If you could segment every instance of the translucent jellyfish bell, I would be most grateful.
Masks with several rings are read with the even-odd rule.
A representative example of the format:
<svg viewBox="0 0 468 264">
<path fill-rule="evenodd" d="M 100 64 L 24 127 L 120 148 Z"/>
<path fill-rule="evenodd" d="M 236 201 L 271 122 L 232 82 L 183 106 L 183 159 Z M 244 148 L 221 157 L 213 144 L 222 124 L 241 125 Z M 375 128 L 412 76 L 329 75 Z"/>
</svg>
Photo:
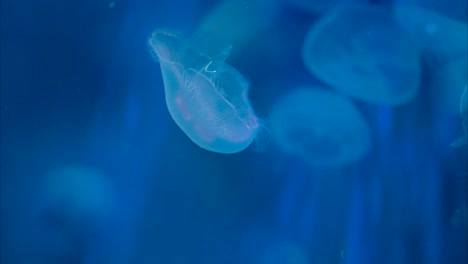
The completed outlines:
<svg viewBox="0 0 468 264">
<path fill-rule="evenodd" d="M 303 87 L 292 91 L 281 99 L 274 107 L 271 114 L 271 130 L 273 140 L 278 147 L 285 152 L 302 158 L 310 165 L 314 167 L 336 168 L 351 164 L 362 158 L 370 148 L 370 131 L 366 121 L 350 100 L 333 92 L 317 88 Z"/>
<path fill-rule="evenodd" d="M 49 171 L 40 191 L 42 204 L 41 209 L 44 214 L 53 218 L 61 224 L 80 231 L 88 231 L 108 220 L 115 207 L 115 190 L 110 180 L 99 172 L 89 168 L 80 166 L 64 166 Z"/>
<path fill-rule="evenodd" d="M 415 43 L 424 51 L 425 60 L 430 60 L 431 64 L 445 64 L 449 61 L 457 59 L 467 54 L 468 41 L 467 37 L 468 31 L 468 24 L 446 17 L 438 13 L 415 6 L 401 5 L 396 5 L 393 12 L 395 19 L 400 26 Z"/>
<path fill-rule="evenodd" d="M 364 0 L 313 0 L 315 1 L 307 0 L 288 0 L 290 1 L 285 1 L 287 2 L 293 6 L 296 7 L 313 14 L 322 14 L 334 8 L 334 7 L 343 3 L 350 2 L 352 1 L 353 4 L 356 4 L 357 2 L 364 3 L 368 1 Z"/>
<path fill-rule="evenodd" d="M 256 116 L 248 98 L 248 83 L 238 71 L 223 61 L 229 53 L 229 47 L 218 49 L 202 50 L 203 46 L 195 39 L 188 38 L 183 40 L 175 34 L 162 31 L 155 31 L 149 41 L 150 48 L 160 63 L 165 90 L 165 96 L 168 109 L 174 121 L 191 140 L 202 148 L 219 153 L 235 153 L 241 151 L 251 144 L 256 137 L 258 130 L 261 126 L 260 121 Z"/>
<path fill-rule="evenodd" d="M 403 3 L 407 5 L 412 5 L 419 6 L 425 9 L 440 13 L 441 14 L 452 19 L 456 19 L 460 21 L 467 22 L 468 20 L 468 1 L 464 0 L 443 0 L 445 1 L 437 0 L 396 0 L 395 2 L 399 3 L 399 2 Z"/>
<path fill-rule="evenodd" d="M 276 17 L 280 10 L 282 0 L 222 0 L 217 3 L 211 11 L 204 17 L 197 30 L 208 32 L 215 32 L 230 43 L 235 43 L 237 49 L 242 49 L 252 38 L 256 36 L 268 27 Z"/>
<path fill-rule="evenodd" d="M 405 103 L 411 100 L 419 90 L 421 70 L 418 50 L 393 20 L 391 11 L 386 7 L 360 3 L 362 4 L 344 4 L 337 7 L 314 24 L 306 36 L 303 48 L 303 60 L 311 73 L 333 88 L 357 99 L 376 104 L 397 105 Z"/>
<path fill-rule="evenodd" d="M 430 79 L 428 83 L 432 96 L 435 108 L 440 111 L 450 113 L 456 113 L 458 110 L 458 101 L 463 91 L 464 84 L 468 81 L 468 24 L 448 18 L 438 13 L 414 6 L 408 6 L 402 5 L 394 7 L 394 15 L 400 26 L 417 46 L 421 51 L 423 57 L 423 61 L 428 65 Z"/>
<path fill-rule="evenodd" d="M 278 243 L 274 243 L 271 247 L 267 248 L 260 256 L 257 264 L 306 264 L 310 261 L 305 248 L 298 244 L 291 242 L 279 242 Z"/>
<path fill-rule="evenodd" d="M 465 85 L 468 81 L 468 57 L 462 57 L 451 62 L 439 68 L 431 68 L 428 80 L 428 86 L 424 88 L 430 90 L 434 109 L 442 113 L 455 114 L 459 112 L 459 101 L 462 96 Z"/>
</svg>

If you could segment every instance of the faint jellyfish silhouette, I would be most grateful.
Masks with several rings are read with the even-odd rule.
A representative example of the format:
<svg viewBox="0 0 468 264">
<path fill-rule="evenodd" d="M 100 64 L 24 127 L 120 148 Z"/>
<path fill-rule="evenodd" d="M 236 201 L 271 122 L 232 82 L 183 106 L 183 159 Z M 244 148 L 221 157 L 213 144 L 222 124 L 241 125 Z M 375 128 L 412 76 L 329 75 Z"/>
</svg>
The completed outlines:
<svg viewBox="0 0 468 264">
<path fill-rule="evenodd" d="M 204 32 L 216 32 L 220 38 L 236 45 L 236 50 L 242 50 L 249 41 L 271 25 L 280 10 L 282 0 L 221 0 L 214 7 L 203 19 L 197 29 Z"/>
<path fill-rule="evenodd" d="M 455 230 L 459 233 L 461 233 L 465 236 L 468 232 L 468 211 L 467 206 L 465 201 L 452 215 L 450 219 L 450 227 Z"/>
<path fill-rule="evenodd" d="M 309 258 L 305 248 L 304 248 L 298 244 L 291 242 L 277 242 L 270 247 L 265 250 L 260 256 L 257 264 L 305 264 L 309 263 Z"/>
<path fill-rule="evenodd" d="M 368 151 L 370 147 L 370 132 L 367 122 L 350 100 L 333 92 L 317 88 L 303 87 L 292 91 L 281 99 L 274 107 L 271 114 L 271 130 L 274 143 L 286 153 L 301 157 L 311 166 L 319 168 L 337 168 L 352 164 L 361 159 Z"/>
<path fill-rule="evenodd" d="M 429 70 L 428 87 L 432 100 L 432 106 L 438 111 L 443 113 L 454 114 L 459 113 L 459 101 L 462 97 L 464 85 L 468 80 L 468 57 L 464 57 L 453 61 L 440 68 L 433 68 Z"/>
<path fill-rule="evenodd" d="M 115 207 L 115 190 L 110 180 L 99 172 L 92 169 L 80 166 L 65 166 L 51 170 L 47 175 L 42 185 L 40 198 L 41 206 L 41 213 L 52 223 L 63 227 L 68 230 L 82 235 L 94 232 L 97 228 L 108 220 Z"/>
<path fill-rule="evenodd" d="M 460 136 L 450 145 L 453 147 L 460 147 L 466 145 L 467 145 L 468 139 L 468 127 L 467 129 L 468 123 L 468 106 L 467 108 L 468 101 L 467 90 L 468 84 L 465 84 L 465 88 L 461 97 L 460 102 L 460 113 L 462 120 L 462 131 L 461 129 Z"/>
<path fill-rule="evenodd" d="M 393 9 L 393 15 L 400 28 L 406 32 L 408 37 L 417 44 L 419 48 L 423 49 L 425 57 L 431 57 L 426 59 L 430 59 L 432 64 L 445 64 L 449 61 L 455 60 L 462 56 L 466 56 L 468 43 L 466 36 L 468 32 L 468 24 L 446 17 L 436 12 L 430 11 L 416 6 L 404 5 L 396 5 Z"/>
<path fill-rule="evenodd" d="M 234 68 L 224 62 L 230 51 L 232 46 L 219 47 L 217 46 L 208 48 L 200 44 L 209 40 L 204 39 L 207 35 L 197 34 L 192 37 L 182 39 L 176 34 L 160 30 L 154 32 L 149 40 L 150 49 L 154 56 L 160 63 L 165 90 L 166 104 L 173 119 L 182 130 L 195 144 L 207 150 L 220 153 L 234 153 L 242 151 L 256 139 L 262 127 L 262 121 L 256 116 L 248 98 L 248 90 L 249 84 L 243 76 Z"/>
<path fill-rule="evenodd" d="M 290 5 L 310 13 L 315 14 L 322 14 L 327 12 L 334 8 L 335 6 L 348 2 L 352 1 L 353 4 L 360 3 L 366 3 L 369 1 L 365 0 L 316 0 L 312 1 L 308 0 L 288 0 L 290 1 L 285 1 Z"/>
<path fill-rule="evenodd" d="M 399 105 L 409 102 L 416 94 L 420 86 L 421 70 L 418 50 L 394 21 L 391 11 L 387 8 L 370 4 L 344 4 L 337 7 L 317 21 L 311 28 L 306 37 L 303 47 L 303 59 L 310 72 L 333 88 L 352 97 L 371 103 L 390 105 Z"/>
<path fill-rule="evenodd" d="M 465 22 L 467 22 L 468 18 L 468 1 L 464 0 L 460 1 L 461 0 L 446 0 L 442 1 L 438 0 L 397 0 L 393 2 L 397 5 L 399 4 L 412 5 L 419 6 L 419 7 L 439 13 L 449 18 L 454 19 Z"/>
<path fill-rule="evenodd" d="M 400 26 L 417 46 L 421 51 L 424 62 L 428 65 L 429 77 L 428 86 L 431 93 L 433 104 L 435 109 L 441 112 L 454 113 L 458 112 L 458 101 L 463 91 L 464 84 L 468 81 L 468 37 L 468 24 L 451 19 L 437 13 L 414 6 L 399 5 L 394 7 L 394 15 Z"/>
</svg>

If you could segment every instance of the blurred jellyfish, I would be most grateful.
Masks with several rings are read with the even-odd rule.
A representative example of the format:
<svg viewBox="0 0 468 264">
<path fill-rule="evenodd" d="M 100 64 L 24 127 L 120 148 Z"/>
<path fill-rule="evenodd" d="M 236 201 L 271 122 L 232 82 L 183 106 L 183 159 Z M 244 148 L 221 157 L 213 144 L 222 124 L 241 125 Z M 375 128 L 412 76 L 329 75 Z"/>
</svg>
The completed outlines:
<svg viewBox="0 0 468 264">
<path fill-rule="evenodd" d="M 245 45 L 253 38 L 270 25 L 276 17 L 280 9 L 280 0 L 222 0 L 204 17 L 197 30 L 201 32 L 215 32 L 221 40 L 235 44 L 237 50 L 242 50 Z"/>
<path fill-rule="evenodd" d="M 468 31 L 468 24 L 448 18 L 438 13 L 415 6 L 401 5 L 396 5 L 393 9 L 393 15 L 400 28 L 406 32 L 408 37 L 418 45 L 424 52 L 425 59 L 431 61 L 429 63 L 443 65 L 450 61 L 455 60 L 467 54 L 468 41 L 467 37 Z"/>
<path fill-rule="evenodd" d="M 189 38 L 182 39 L 175 34 L 164 31 L 155 31 L 149 40 L 151 51 L 160 63 L 165 90 L 166 103 L 173 120 L 194 143 L 207 150 L 220 153 L 234 153 L 242 151 L 255 140 L 261 127 L 261 120 L 256 116 L 248 98 L 249 83 L 237 70 L 224 62 L 230 51 L 230 46 L 205 49 L 200 43 L 199 35 Z"/>
<path fill-rule="evenodd" d="M 394 15 L 401 27 L 418 47 L 421 51 L 424 61 L 428 65 L 429 77 L 428 85 L 433 99 L 433 104 L 436 110 L 448 113 L 456 113 L 458 110 L 458 101 L 463 91 L 464 84 L 468 81 L 468 24 L 451 19 L 434 12 L 414 6 L 406 6 L 403 5 L 394 7 Z"/>
<path fill-rule="evenodd" d="M 439 112 L 451 114 L 455 114 L 459 112 L 459 101 L 462 96 L 464 85 L 468 80 L 468 57 L 463 57 L 451 62 L 440 68 L 436 69 L 434 68 L 430 70 L 427 87 L 430 91 L 432 102 L 432 107 Z"/>
<path fill-rule="evenodd" d="M 327 12 L 332 9 L 336 6 L 343 3 L 350 2 L 352 1 L 354 5 L 357 2 L 364 3 L 369 1 L 365 0 L 312 0 L 314 1 L 308 0 L 283 0 L 285 1 L 289 4 L 300 9 L 308 12 L 314 14 L 322 14 Z"/>
<path fill-rule="evenodd" d="M 108 221 L 115 206 L 115 189 L 111 182 L 102 174 L 92 169 L 80 166 L 65 166 L 50 171 L 44 181 L 41 190 L 41 211 L 52 223 L 63 227 L 72 232 L 84 234 L 95 232 L 98 227 Z"/>
<path fill-rule="evenodd" d="M 463 204 L 460 208 L 455 211 L 450 218 L 450 224 L 451 228 L 459 232 L 464 232 L 465 234 L 468 233 L 468 212 L 467 205 Z"/>
<path fill-rule="evenodd" d="M 414 5 L 419 6 L 425 9 L 437 12 L 452 19 L 455 19 L 460 21 L 467 22 L 468 18 L 468 1 L 464 0 L 443 0 L 445 1 L 437 0 L 395 0 L 396 4 L 400 4 Z"/>
<path fill-rule="evenodd" d="M 421 70 L 418 50 L 399 28 L 392 17 L 391 11 L 386 7 L 369 4 L 350 4 L 337 7 L 314 24 L 307 34 L 303 48 L 303 59 L 310 72 L 333 88 L 355 98 L 371 103 L 391 105 L 399 105 L 410 101 L 417 93 L 420 83 Z"/>
<path fill-rule="evenodd" d="M 351 101 L 346 98 L 332 92 L 321 89 L 304 87 L 295 90 L 286 95 L 275 105 L 271 115 L 271 129 L 273 141 L 282 150 L 287 153 L 302 157 L 307 163 L 314 167 L 336 168 L 351 164 L 362 158 L 370 148 L 370 131 L 366 121 Z"/>
<path fill-rule="evenodd" d="M 308 264 L 309 262 L 308 255 L 304 248 L 296 243 L 290 242 L 283 242 L 279 243 L 275 243 L 264 251 L 260 256 L 257 264 Z"/>
<path fill-rule="evenodd" d="M 465 84 L 465 88 L 461 97 L 460 102 L 460 113 L 462 120 L 462 130 L 459 137 L 450 145 L 453 147 L 460 147 L 464 145 L 467 145 L 468 137 L 468 127 L 467 129 L 468 123 L 468 106 L 467 108 L 468 101 L 467 90 L 468 84 Z"/>
</svg>

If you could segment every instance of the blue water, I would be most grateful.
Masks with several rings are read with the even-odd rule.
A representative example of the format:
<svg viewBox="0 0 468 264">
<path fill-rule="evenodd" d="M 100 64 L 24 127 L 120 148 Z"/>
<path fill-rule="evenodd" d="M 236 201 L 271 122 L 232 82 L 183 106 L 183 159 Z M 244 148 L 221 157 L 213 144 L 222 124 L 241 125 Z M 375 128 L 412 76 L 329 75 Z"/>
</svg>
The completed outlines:
<svg viewBox="0 0 468 264">
<path fill-rule="evenodd" d="M 444 46 L 414 43 L 420 60 L 419 69 L 405 69 L 422 74 L 414 97 L 400 104 L 386 104 L 381 91 L 377 100 L 340 92 L 344 89 L 360 89 L 371 82 L 365 76 L 383 68 L 395 74 L 395 65 L 372 68 L 372 60 L 364 56 L 366 50 L 350 51 L 343 40 L 323 43 L 322 48 L 346 47 L 326 54 L 326 70 L 341 69 L 332 75 L 342 86 L 344 77 L 354 74 L 343 70 L 363 63 L 368 66 L 356 71 L 349 86 L 337 87 L 306 66 L 302 52 L 307 33 L 340 1 L 303 0 L 238 0 L 231 5 L 212 0 L 33 1 L 1 0 L 0 19 L 0 52 L 1 109 L 0 262 L 7 264 L 144 264 L 149 263 L 188 264 L 337 264 L 419 264 L 466 263 L 468 259 L 468 166 L 466 145 L 455 148 L 450 146 L 463 132 L 459 98 L 466 82 L 466 70 L 457 68 L 434 81 L 441 64 L 452 65 L 431 53 L 466 55 L 462 45 Z M 168 109 L 161 66 L 150 52 L 148 40 L 153 30 L 175 30 L 187 35 L 208 31 L 218 35 L 200 49 L 222 58 L 249 82 L 248 100 L 263 124 L 261 151 L 254 145 L 234 154 L 221 154 L 200 148 L 175 123 Z M 370 128 L 369 149 L 350 165 L 334 167 L 311 165 L 301 152 L 288 152 L 271 136 L 270 114 L 278 101 L 299 87 L 319 87 L 351 100 Z M 413 3 L 454 21 L 455 34 L 445 25 L 443 35 L 462 42 L 467 23 L 466 0 L 436 1 L 356 1 L 351 4 L 372 4 L 390 12 L 406 3 Z M 322 123 L 348 114 L 336 111 L 315 115 Z M 404 89 L 405 74 L 389 76 L 396 90 Z M 380 65 L 389 61 L 398 65 L 414 65 L 393 61 L 394 57 L 372 54 Z M 322 158 L 329 156 L 351 143 L 327 148 Z M 352 120 L 348 120 L 340 133 L 353 129 Z M 456 100 L 440 102 L 446 92 Z M 224 42 L 232 46 L 229 56 L 225 55 Z M 333 67 L 335 62 L 344 62 L 346 67 Z M 344 33 L 352 29 L 345 24 L 341 24 Z M 399 20 L 397 27 L 411 26 Z M 318 125 L 312 121 L 307 128 Z"/>
</svg>

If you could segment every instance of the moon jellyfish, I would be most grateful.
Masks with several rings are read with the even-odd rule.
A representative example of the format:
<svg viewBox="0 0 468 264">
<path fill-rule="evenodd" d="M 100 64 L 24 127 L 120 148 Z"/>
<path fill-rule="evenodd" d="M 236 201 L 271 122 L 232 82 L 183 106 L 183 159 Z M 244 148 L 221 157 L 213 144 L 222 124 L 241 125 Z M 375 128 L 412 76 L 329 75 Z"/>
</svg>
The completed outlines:
<svg viewBox="0 0 468 264">
<path fill-rule="evenodd" d="M 417 44 L 418 47 L 423 50 L 424 54 L 426 60 L 430 60 L 430 64 L 445 64 L 449 61 L 459 58 L 467 54 L 468 41 L 467 37 L 468 31 L 468 24 L 448 18 L 442 15 L 416 6 L 396 5 L 393 12 L 396 21 L 405 32 L 408 37 Z"/>
<path fill-rule="evenodd" d="M 468 81 L 468 57 L 464 57 L 453 61 L 442 67 L 435 69 L 436 68 L 430 70 L 430 75 L 428 79 L 428 88 L 431 92 L 432 104 L 434 108 L 440 112 L 451 114 L 456 114 L 459 110 L 459 101 L 462 96 L 465 85 Z"/>
<path fill-rule="evenodd" d="M 235 153 L 243 150 L 252 143 L 261 127 L 261 120 L 256 116 L 248 98 L 248 83 L 242 75 L 234 68 L 224 62 L 230 51 L 230 47 L 215 49 L 203 49 L 203 45 L 196 45 L 200 41 L 188 38 L 183 40 L 174 34 L 163 31 L 155 31 L 149 40 L 151 50 L 160 64 L 165 90 L 166 105 L 174 121 L 189 138 L 197 145 L 207 150 L 220 153 Z"/>
<path fill-rule="evenodd" d="M 41 190 L 41 210 L 45 216 L 57 223 L 79 231 L 89 231 L 108 220 L 115 206 L 115 195 L 113 186 L 110 181 L 99 172 L 89 168 L 78 166 L 65 166 L 50 171 L 44 181 Z"/>
<path fill-rule="evenodd" d="M 366 121 L 350 100 L 333 92 L 317 88 L 308 88 L 304 87 L 293 91 L 282 98 L 273 108 L 271 116 L 271 130 L 273 140 L 278 147 L 286 153 L 301 157 L 311 166 L 329 168 L 346 166 L 359 160 L 366 154 L 370 147 L 370 131 Z"/>
<path fill-rule="evenodd" d="M 442 1 L 438 0 L 396 0 L 397 4 L 402 3 L 408 5 L 414 5 L 419 6 L 425 9 L 437 12 L 452 19 L 456 19 L 460 21 L 467 22 L 468 18 L 468 1 L 464 0 L 446 0 Z"/>
<path fill-rule="evenodd" d="M 371 103 L 391 105 L 399 105 L 410 101 L 418 91 L 420 84 L 421 69 L 418 50 L 394 21 L 391 11 L 387 8 L 370 4 L 350 4 L 348 5 L 341 5 L 317 21 L 307 34 L 303 47 L 303 59 L 310 72 L 333 88 L 352 97 Z"/>
<path fill-rule="evenodd" d="M 251 39 L 269 26 L 280 11 L 280 0 L 222 0 L 204 17 L 197 30 L 204 32 L 216 32 L 223 39 L 231 43 L 235 43 L 237 48 L 241 50 Z"/>
<path fill-rule="evenodd" d="M 465 88 L 461 97 L 460 102 L 460 113 L 462 120 L 462 128 L 461 135 L 450 145 L 453 147 L 460 147 L 464 145 L 467 145 L 468 137 L 468 105 L 467 107 L 468 101 L 467 90 L 468 84 L 465 84 Z"/>
<path fill-rule="evenodd" d="M 466 236 L 468 233 L 468 209 L 466 203 L 464 203 L 461 207 L 454 212 L 450 218 L 450 226 L 451 228 L 459 233 L 461 233 Z"/>
<path fill-rule="evenodd" d="M 305 264 L 309 263 L 309 258 L 305 249 L 301 246 L 295 243 L 289 242 L 283 242 L 281 243 L 275 243 L 270 247 L 266 249 L 260 257 L 257 264 Z"/>
<path fill-rule="evenodd" d="M 335 6 L 351 1 L 355 4 L 357 3 L 355 2 L 359 2 L 363 3 L 368 1 L 366 0 L 313 0 L 315 1 L 307 0 L 288 0 L 286 2 L 302 10 L 315 14 L 322 14 L 334 8 Z"/>
<path fill-rule="evenodd" d="M 418 47 L 421 51 L 424 61 L 428 65 L 429 77 L 430 75 L 428 84 L 431 91 L 435 109 L 443 112 L 454 113 L 458 112 L 458 100 L 462 94 L 464 85 L 468 80 L 468 24 L 451 19 L 434 12 L 413 6 L 396 6 L 394 10 L 394 15 L 401 27 Z"/>
</svg>

